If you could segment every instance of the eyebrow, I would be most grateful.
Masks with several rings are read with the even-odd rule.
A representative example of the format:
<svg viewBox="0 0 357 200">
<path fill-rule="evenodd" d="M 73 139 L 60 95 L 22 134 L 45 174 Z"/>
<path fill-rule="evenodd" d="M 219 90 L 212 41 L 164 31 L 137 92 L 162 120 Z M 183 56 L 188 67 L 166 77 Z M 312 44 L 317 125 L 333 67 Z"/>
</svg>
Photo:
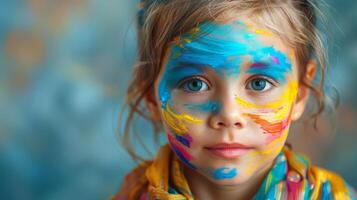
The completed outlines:
<svg viewBox="0 0 357 200">
<path fill-rule="evenodd" d="M 182 69 L 193 69 L 193 68 L 202 70 L 207 67 L 211 67 L 212 66 L 208 64 L 188 62 L 178 62 L 170 69 L 168 70 L 171 72 L 172 72 Z"/>
<path fill-rule="evenodd" d="M 249 68 L 265 68 L 270 64 L 263 62 L 255 62 L 249 66 L 251 67 Z"/>
<path fill-rule="evenodd" d="M 167 71 L 168 72 L 167 76 L 168 84 L 172 86 L 174 86 L 178 84 L 178 83 L 182 78 L 194 75 L 200 75 L 204 73 L 203 68 L 202 70 L 202 65 L 198 65 L 180 64 L 181 65 L 176 65 Z"/>
<path fill-rule="evenodd" d="M 255 62 L 250 65 L 250 66 L 246 71 L 247 73 L 254 74 L 259 74 L 268 76 L 276 80 L 281 82 L 285 82 L 286 78 L 286 72 L 287 74 L 290 70 L 289 69 L 285 69 L 278 64 L 275 63 L 274 65 L 264 62 Z"/>
</svg>

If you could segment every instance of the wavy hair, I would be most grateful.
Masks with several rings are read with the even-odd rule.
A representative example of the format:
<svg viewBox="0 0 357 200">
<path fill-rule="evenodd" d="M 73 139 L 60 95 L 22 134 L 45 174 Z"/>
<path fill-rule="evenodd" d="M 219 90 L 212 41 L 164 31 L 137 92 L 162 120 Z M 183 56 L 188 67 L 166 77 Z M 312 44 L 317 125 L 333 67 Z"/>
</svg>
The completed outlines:
<svg viewBox="0 0 357 200">
<path fill-rule="evenodd" d="M 173 38 L 182 34 L 204 21 L 209 21 L 224 22 L 237 17 L 237 14 L 250 17 L 273 33 L 277 35 L 289 46 L 294 49 L 297 61 L 299 72 L 299 82 L 311 90 L 317 104 L 317 111 L 310 116 L 315 119 L 315 125 L 318 116 L 325 110 L 325 99 L 324 86 L 326 66 L 326 58 L 322 38 L 316 25 L 317 15 L 322 15 L 314 1 L 310 0 L 198 0 L 145 0 L 140 3 L 140 9 L 138 13 L 138 24 L 137 28 L 138 40 L 138 53 L 136 63 L 134 67 L 133 78 L 127 90 L 126 103 L 123 109 L 128 107 L 129 111 L 124 124 L 124 130 L 122 134 L 122 144 L 134 160 L 142 160 L 142 158 L 136 153 L 131 144 L 130 133 L 134 117 L 136 114 L 150 121 L 153 126 L 154 137 L 157 139 L 162 129 L 160 121 L 156 121 L 151 118 L 148 109 L 143 103 L 144 98 L 150 93 L 154 91 L 154 83 L 160 72 L 165 52 Z M 311 82 L 305 79 L 306 65 L 313 56 L 319 65 L 319 81 Z M 139 142 L 141 140 L 138 134 Z"/>
</svg>

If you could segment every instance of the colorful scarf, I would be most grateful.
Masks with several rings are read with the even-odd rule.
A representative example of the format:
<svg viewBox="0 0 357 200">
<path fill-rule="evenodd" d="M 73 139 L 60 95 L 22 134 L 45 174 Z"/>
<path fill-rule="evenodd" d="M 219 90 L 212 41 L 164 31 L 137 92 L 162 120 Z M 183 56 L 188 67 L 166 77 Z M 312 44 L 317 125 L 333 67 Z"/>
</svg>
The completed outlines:
<svg viewBox="0 0 357 200">
<path fill-rule="evenodd" d="M 352 200 L 357 199 L 354 190 L 339 176 L 329 171 L 310 165 L 308 160 L 304 156 L 294 153 L 289 147 L 284 147 L 283 151 L 277 157 L 274 165 L 263 182 L 253 199 L 257 200 L 266 199 L 319 199 Z M 152 161 L 145 161 L 125 177 L 124 184 L 118 194 L 111 198 L 113 200 L 145 200 L 149 199 L 172 200 L 194 200 L 188 184 L 184 176 L 181 162 L 177 158 L 167 144 L 160 149 L 156 158 Z"/>
</svg>

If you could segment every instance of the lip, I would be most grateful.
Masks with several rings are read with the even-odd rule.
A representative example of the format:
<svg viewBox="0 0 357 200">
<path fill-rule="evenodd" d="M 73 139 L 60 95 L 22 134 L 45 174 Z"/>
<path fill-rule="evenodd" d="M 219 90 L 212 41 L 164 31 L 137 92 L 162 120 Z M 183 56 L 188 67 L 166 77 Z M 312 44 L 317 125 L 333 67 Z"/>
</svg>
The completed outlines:
<svg viewBox="0 0 357 200">
<path fill-rule="evenodd" d="M 220 143 L 211 146 L 207 146 L 203 148 L 207 150 L 211 153 L 219 157 L 227 159 L 232 159 L 240 157 L 248 152 L 254 148 L 252 147 L 237 143 Z"/>
</svg>

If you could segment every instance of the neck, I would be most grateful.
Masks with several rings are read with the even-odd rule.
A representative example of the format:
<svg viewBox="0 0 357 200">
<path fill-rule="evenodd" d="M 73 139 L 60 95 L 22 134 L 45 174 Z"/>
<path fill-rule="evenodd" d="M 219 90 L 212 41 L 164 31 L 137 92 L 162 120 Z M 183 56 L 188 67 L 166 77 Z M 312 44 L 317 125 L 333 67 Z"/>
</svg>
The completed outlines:
<svg viewBox="0 0 357 200">
<path fill-rule="evenodd" d="M 184 170 L 185 176 L 190 187 L 192 193 L 195 199 L 199 199 L 209 200 L 214 199 L 237 200 L 241 200 L 252 199 L 257 192 L 264 179 L 269 172 L 274 162 L 272 162 L 257 173 L 244 182 L 236 185 L 220 185 L 211 181 L 209 179 L 185 166 L 184 165 Z"/>
</svg>

